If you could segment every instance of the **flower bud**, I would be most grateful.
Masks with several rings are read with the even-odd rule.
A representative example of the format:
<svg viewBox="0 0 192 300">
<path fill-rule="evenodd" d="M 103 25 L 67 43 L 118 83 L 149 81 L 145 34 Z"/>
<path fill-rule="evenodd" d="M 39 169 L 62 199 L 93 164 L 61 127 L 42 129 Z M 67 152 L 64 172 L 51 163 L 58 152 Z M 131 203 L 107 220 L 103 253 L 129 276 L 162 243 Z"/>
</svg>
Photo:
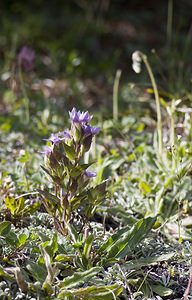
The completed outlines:
<svg viewBox="0 0 192 300">
<path fill-rule="evenodd" d="M 133 70 L 137 73 L 140 73 L 141 71 L 141 63 L 142 59 L 139 51 L 135 51 L 132 55 L 132 62 L 133 60 L 132 66 Z"/>
<path fill-rule="evenodd" d="M 91 146 L 92 140 L 92 136 L 93 138 L 92 134 L 90 134 L 86 136 L 85 137 L 83 140 L 83 152 L 85 152 L 89 151 L 89 150 Z"/>
<path fill-rule="evenodd" d="M 75 142 L 79 142 L 82 136 L 81 128 L 81 124 L 77 123 L 73 123 L 72 126 L 72 136 L 75 141 Z"/>
<path fill-rule="evenodd" d="M 53 154 L 52 152 L 49 157 L 49 160 L 48 161 L 51 168 L 58 168 L 59 166 L 59 164 L 57 160 Z"/>
</svg>

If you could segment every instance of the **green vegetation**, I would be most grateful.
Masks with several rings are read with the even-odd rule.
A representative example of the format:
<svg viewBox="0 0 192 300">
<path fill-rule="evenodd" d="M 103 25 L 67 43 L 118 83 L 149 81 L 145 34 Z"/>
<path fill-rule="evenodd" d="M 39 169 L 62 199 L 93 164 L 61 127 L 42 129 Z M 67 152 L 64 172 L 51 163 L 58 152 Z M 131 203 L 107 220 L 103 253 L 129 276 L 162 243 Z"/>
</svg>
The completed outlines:
<svg viewBox="0 0 192 300">
<path fill-rule="evenodd" d="M 191 299 L 192 295 L 192 149 L 192 100 L 190 64 L 192 45 L 189 23 L 190 4 L 187 0 L 179 4 L 169 0 L 147 6 L 139 1 L 95 1 L 95 5 L 88 1 L 57 1 L 45 4 L 43 0 L 25 3 L 21 0 L 14 3 L 8 1 L 2 4 L 0 50 L 1 62 L 0 86 L 1 90 L 0 107 L 0 200 L 0 299 L 67 299 L 132 299 L 138 300 L 157 299 Z M 163 27 L 158 27 L 160 15 L 163 19 Z M 162 32 L 157 39 L 156 27 Z M 138 31 L 147 32 L 144 39 Z"/>
</svg>

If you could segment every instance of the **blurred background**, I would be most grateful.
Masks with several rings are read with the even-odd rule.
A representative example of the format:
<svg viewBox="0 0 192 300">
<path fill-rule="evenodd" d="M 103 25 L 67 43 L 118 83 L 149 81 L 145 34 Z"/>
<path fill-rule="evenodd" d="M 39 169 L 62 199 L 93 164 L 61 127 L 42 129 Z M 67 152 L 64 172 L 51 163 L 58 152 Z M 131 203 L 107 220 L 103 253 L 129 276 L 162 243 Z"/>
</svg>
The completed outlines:
<svg viewBox="0 0 192 300">
<path fill-rule="evenodd" d="M 66 86 L 70 86 L 71 90 L 66 101 L 75 103 L 78 96 L 83 96 L 88 107 L 96 107 L 100 104 L 107 106 L 111 96 L 113 83 L 117 69 L 122 69 L 121 85 L 133 82 L 137 84 L 142 84 L 149 82 L 148 75 L 143 67 L 142 76 L 133 73 L 131 57 L 134 50 L 140 50 L 147 55 L 161 90 L 171 93 L 176 97 L 181 97 L 191 89 L 192 17 L 192 2 L 188 0 L 177 1 L 175 0 L 149 1 L 135 0 L 61 0 L 49 1 L 41 0 L 15 1 L 7 0 L 0 3 L 0 59 L 1 74 L 5 74 L 11 70 L 16 56 L 21 47 L 25 45 L 36 51 L 34 70 L 39 79 L 60 80 L 57 84 L 57 92 L 54 88 L 51 92 L 66 98 Z M 55 86 L 55 82 L 47 81 L 47 89 L 46 97 L 50 96 L 50 89 Z M 126 86 L 120 97 L 129 98 L 129 90 Z"/>
</svg>

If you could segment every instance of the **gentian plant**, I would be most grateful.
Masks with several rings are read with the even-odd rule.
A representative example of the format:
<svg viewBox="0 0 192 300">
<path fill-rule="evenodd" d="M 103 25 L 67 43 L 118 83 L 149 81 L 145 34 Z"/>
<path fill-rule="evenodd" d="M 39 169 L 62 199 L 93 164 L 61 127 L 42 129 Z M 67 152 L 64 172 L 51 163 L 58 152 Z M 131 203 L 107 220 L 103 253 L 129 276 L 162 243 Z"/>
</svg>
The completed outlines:
<svg viewBox="0 0 192 300">
<path fill-rule="evenodd" d="M 90 149 L 93 137 L 95 135 L 100 131 L 100 127 L 97 128 L 88 124 L 92 118 L 88 112 L 81 112 L 73 108 L 69 114 L 71 122 L 71 128 L 63 131 L 56 134 L 52 134 L 50 138 L 45 140 L 51 144 L 45 147 L 44 151 L 38 151 L 45 154 L 46 162 L 46 166 L 40 166 L 48 176 L 54 187 L 54 194 L 46 189 L 37 191 L 42 195 L 44 205 L 47 211 L 54 219 L 55 228 L 64 236 L 67 232 L 67 224 L 72 224 L 76 229 L 81 231 L 88 220 L 94 214 L 97 207 L 105 198 L 106 194 L 106 181 L 96 186 L 91 185 L 91 178 L 96 176 L 96 173 L 86 169 L 94 163 L 84 163 L 84 154 Z M 80 220 L 79 224 L 75 223 L 75 215 Z"/>
<path fill-rule="evenodd" d="M 19 64 L 22 70 L 23 71 L 27 72 L 31 71 L 34 67 L 35 51 L 30 48 L 26 46 L 23 46 L 19 52 L 17 56 L 17 58 L 15 62 L 13 68 L 14 66 L 14 70 L 15 69 L 19 68 Z"/>
</svg>

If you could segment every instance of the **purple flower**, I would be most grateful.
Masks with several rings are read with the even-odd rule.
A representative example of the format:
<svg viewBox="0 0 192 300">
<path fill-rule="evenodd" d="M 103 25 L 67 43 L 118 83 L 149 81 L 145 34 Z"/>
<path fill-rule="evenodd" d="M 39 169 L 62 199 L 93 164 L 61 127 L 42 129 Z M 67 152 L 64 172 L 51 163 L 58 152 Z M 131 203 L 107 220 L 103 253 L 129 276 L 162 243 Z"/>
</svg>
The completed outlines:
<svg viewBox="0 0 192 300">
<path fill-rule="evenodd" d="M 85 170 L 84 175 L 89 178 L 95 177 L 96 176 L 96 172 L 93 172 Z"/>
<path fill-rule="evenodd" d="M 23 46 L 18 54 L 18 55 L 13 67 L 16 68 L 20 67 L 19 66 L 20 63 L 21 65 L 22 70 L 26 71 L 27 72 L 33 69 L 34 65 L 33 60 L 34 62 L 35 55 L 35 51 L 26 46 Z"/>
<path fill-rule="evenodd" d="M 89 116 L 89 115 L 88 111 L 84 112 L 80 112 L 80 111 L 77 112 L 76 108 L 73 108 L 71 112 L 69 112 L 69 114 L 70 118 L 73 123 L 85 123 L 89 122 L 92 118 L 92 116 Z"/>
<path fill-rule="evenodd" d="M 65 130 L 63 131 L 65 132 L 59 132 L 60 135 L 65 137 L 67 139 L 71 139 L 71 133 L 69 129 Z"/>
<path fill-rule="evenodd" d="M 53 152 L 54 145 L 50 146 L 46 146 L 44 147 L 44 151 L 37 151 L 40 153 L 44 154 L 48 156 L 49 155 Z"/>
<path fill-rule="evenodd" d="M 43 140 L 52 142 L 52 144 L 57 144 L 61 142 L 64 138 L 60 138 L 58 135 L 60 134 L 52 134 L 50 138 L 48 139 L 43 139 Z"/>
<path fill-rule="evenodd" d="M 84 131 L 86 134 L 95 135 L 100 131 L 101 127 L 96 128 L 95 126 L 92 126 L 88 124 L 83 124 L 82 127 Z"/>
</svg>

